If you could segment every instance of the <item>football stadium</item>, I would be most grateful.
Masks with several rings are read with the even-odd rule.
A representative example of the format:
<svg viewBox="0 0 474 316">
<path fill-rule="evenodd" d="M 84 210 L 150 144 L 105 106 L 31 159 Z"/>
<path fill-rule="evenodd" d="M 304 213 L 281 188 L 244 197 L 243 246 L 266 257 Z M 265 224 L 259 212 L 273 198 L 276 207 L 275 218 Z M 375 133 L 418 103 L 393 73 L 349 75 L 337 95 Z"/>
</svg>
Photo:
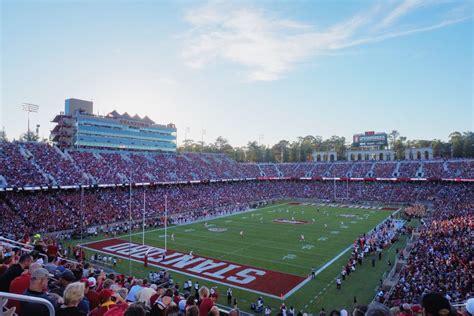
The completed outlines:
<svg viewBox="0 0 474 316">
<path fill-rule="evenodd" d="M 472 3 L 400 1 L 357 4 L 368 11 L 347 18 L 348 12 L 361 12 L 350 2 L 159 2 L 2 2 L 3 69 L 0 144 L 0 316 L 123 316 L 247 316 L 474 316 L 474 135 L 472 129 L 472 28 Z M 428 35 L 448 41 L 454 37 L 441 32 L 471 35 L 468 40 L 435 47 Z M 35 84 L 17 76 L 11 65 L 21 68 L 31 63 Z M 416 96 L 408 86 L 433 69 L 440 62 L 439 75 L 425 76 Z M 320 82 L 318 71 L 334 72 L 337 81 Z M 35 53 L 19 53 L 29 42 L 40 45 Z M 371 61 L 359 70 L 359 58 L 367 53 Z M 426 50 L 415 56 L 404 47 Z M 357 78 L 346 84 L 344 76 L 355 73 Z M 397 50 L 395 65 L 386 60 Z M 471 84 L 447 82 L 457 77 Z M 345 23 L 324 24 L 336 17 Z M 364 84 L 376 86 L 379 91 L 361 88 Z M 27 18 L 37 14 L 38 25 Z M 164 49 L 155 40 L 171 45 Z M 159 52 L 158 62 L 149 54 Z M 335 105 L 320 106 L 327 99 Z M 87 99 L 88 93 L 97 96 L 97 100 Z M 342 56 L 355 64 L 348 67 Z"/>
</svg>

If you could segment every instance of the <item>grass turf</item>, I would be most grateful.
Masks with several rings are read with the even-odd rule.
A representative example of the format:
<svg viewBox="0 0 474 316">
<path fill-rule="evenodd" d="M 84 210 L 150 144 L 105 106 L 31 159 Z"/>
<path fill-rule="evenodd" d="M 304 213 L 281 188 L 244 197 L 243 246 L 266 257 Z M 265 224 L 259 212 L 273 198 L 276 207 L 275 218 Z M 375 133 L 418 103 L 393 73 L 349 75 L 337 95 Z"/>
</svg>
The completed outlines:
<svg viewBox="0 0 474 316">
<path fill-rule="evenodd" d="M 343 251 L 361 234 L 369 231 L 392 213 L 384 210 L 361 209 L 307 205 L 294 205 L 286 203 L 272 205 L 249 212 L 208 220 L 206 228 L 204 221 L 181 226 L 168 227 L 168 238 L 173 232 L 176 241 L 168 240 L 168 248 L 183 252 L 191 251 L 195 254 L 261 268 L 304 276 L 308 275 L 313 267 L 319 268 Z M 351 252 L 346 253 L 286 300 L 286 305 L 310 313 L 315 313 L 323 307 L 327 310 L 344 307 L 351 308 L 356 295 L 358 303 L 368 303 L 374 296 L 379 280 L 388 269 L 387 260 L 394 262 L 395 248 L 402 248 L 405 243 L 405 238 L 401 238 L 398 242 L 384 252 L 382 261 L 377 261 L 375 269 L 371 267 L 370 258 L 365 259 L 363 264 L 343 282 L 342 290 L 337 291 L 334 281 Z M 241 309 L 248 310 L 251 303 L 257 299 L 257 294 L 234 288 L 233 293 L 237 300 Z M 164 230 L 145 231 L 145 245 L 164 247 Z M 193 282 L 199 280 L 200 285 L 217 286 L 220 293 L 219 303 L 226 305 L 225 293 L 228 287 L 214 283 L 208 280 L 192 278 Z M 132 274 L 146 278 L 149 272 L 157 269 L 153 267 L 145 269 L 142 264 L 132 262 Z M 306 225 L 279 224 L 272 221 L 280 218 L 307 221 Z M 128 273 L 129 261 L 122 259 L 117 265 L 116 270 L 122 273 Z M 281 304 L 281 300 L 263 296 L 265 303 L 275 309 Z M 173 279 L 181 284 L 190 277 L 172 272 Z M 142 233 L 135 233 L 131 239 L 137 243 L 142 243 Z M 211 232 L 209 228 L 226 228 L 224 232 Z M 305 237 L 305 242 L 299 240 L 302 233 Z M 240 230 L 244 232 L 243 239 L 239 234 Z"/>
</svg>

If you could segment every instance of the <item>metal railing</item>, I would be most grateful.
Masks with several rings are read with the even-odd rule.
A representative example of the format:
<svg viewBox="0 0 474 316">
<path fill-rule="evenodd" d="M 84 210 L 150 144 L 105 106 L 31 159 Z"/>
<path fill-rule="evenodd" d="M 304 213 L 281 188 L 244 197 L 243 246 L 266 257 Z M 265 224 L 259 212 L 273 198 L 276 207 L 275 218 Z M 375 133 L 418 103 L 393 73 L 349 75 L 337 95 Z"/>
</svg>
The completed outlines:
<svg viewBox="0 0 474 316">
<path fill-rule="evenodd" d="M 52 304 L 52 303 L 45 299 L 41 298 L 24 295 L 9 293 L 4 292 L 0 292 L 0 300 L 9 299 L 18 301 L 22 301 L 31 303 L 40 304 L 46 306 L 48 310 L 50 316 L 55 316 L 55 310 Z M 3 316 L 3 309 L 0 309 L 0 316 Z"/>
</svg>

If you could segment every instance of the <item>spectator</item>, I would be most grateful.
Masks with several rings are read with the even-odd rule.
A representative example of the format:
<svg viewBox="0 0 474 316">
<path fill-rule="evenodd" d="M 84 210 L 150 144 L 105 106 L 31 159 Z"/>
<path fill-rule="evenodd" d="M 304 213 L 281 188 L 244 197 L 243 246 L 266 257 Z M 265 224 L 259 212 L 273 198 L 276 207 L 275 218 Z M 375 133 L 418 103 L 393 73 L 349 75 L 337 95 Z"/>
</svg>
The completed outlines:
<svg viewBox="0 0 474 316">
<path fill-rule="evenodd" d="M 51 303 L 56 310 L 59 302 L 54 298 L 51 295 L 47 294 L 48 286 L 48 280 L 49 274 L 47 270 L 43 268 L 41 268 L 34 271 L 31 275 L 30 283 L 28 288 L 25 292 L 24 295 L 45 299 Z M 23 315 L 49 316 L 49 312 L 46 306 L 42 304 L 21 301 L 21 311 Z"/>
<path fill-rule="evenodd" d="M 84 283 L 80 282 L 75 282 L 67 285 L 64 291 L 63 297 L 64 299 L 64 304 L 58 309 L 57 316 L 84 316 L 87 314 L 78 308 L 79 303 L 83 300 L 85 288 Z"/>
<path fill-rule="evenodd" d="M 69 269 L 65 269 L 61 274 L 59 279 L 58 282 L 58 288 L 51 291 L 51 293 L 54 293 L 62 297 L 65 290 L 68 285 L 75 281 L 75 277 L 73 273 Z"/>
<path fill-rule="evenodd" d="M 451 312 L 451 307 L 449 301 L 443 296 L 437 293 L 428 293 L 423 296 L 422 301 L 422 305 L 424 312 L 425 316 L 448 316 Z"/>
<path fill-rule="evenodd" d="M 139 292 L 143 289 L 143 281 L 142 279 L 138 279 L 135 284 L 131 287 L 129 292 L 127 296 L 127 301 L 132 302 L 138 301 L 137 300 L 137 296 Z"/>
<path fill-rule="evenodd" d="M 30 254 L 25 254 L 20 257 L 19 262 L 10 266 L 0 277 L 0 291 L 4 292 L 8 292 L 10 287 L 11 282 L 17 277 L 21 275 L 25 269 L 28 269 L 33 259 Z"/>
<path fill-rule="evenodd" d="M 200 315 L 207 315 L 213 306 L 213 302 L 209 297 L 209 290 L 207 287 L 203 286 L 199 289 L 199 298 L 200 302 L 199 305 L 199 311 Z"/>
<path fill-rule="evenodd" d="M 9 290 L 10 293 L 18 294 L 22 294 L 28 289 L 31 279 L 31 275 L 37 270 L 41 268 L 41 265 L 37 263 L 31 263 L 28 269 L 28 272 L 24 273 L 20 276 L 17 277 L 11 282 Z M 20 301 L 10 301 L 16 308 L 17 313 L 21 312 L 20 311 L 21 306 Z"/>
<path fill-rule="evenodd" d="M 141 304 L 130 304 L 123 315 L 126 316 L 144 316 L 146 315 L 146 311 L 145 310 Z"/>
<path fill-rule="evenodd" d="M 112 290 L 108 289 L 104 289 L 99 293 L 99 297 L 100 305 L 90 312 L 89 316 L 102 316 L 108 311 L 115 306 L 115 302 L 111 298 L 114 297 L 114 293 Z"/>
</svg>

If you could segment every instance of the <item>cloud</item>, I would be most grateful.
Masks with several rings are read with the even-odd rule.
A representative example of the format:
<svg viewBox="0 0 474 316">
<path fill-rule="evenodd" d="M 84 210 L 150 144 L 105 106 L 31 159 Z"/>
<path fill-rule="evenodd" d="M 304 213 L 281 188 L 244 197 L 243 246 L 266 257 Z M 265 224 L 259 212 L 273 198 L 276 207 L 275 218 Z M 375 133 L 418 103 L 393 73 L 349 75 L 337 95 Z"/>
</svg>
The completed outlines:
<svg viewBox="0 0 474 316">
<path fill-rule="evenodd" d="M 188 66 L 198 69 L 221 62 L 228 62 L 245 67 L 248 81 L 270 81 L 279 79 L 306 59 L 324 55 L 329 55 L 346 48 L 390 39 L 417 33 L 429 31 L 463 21 L 472 17 L 465 14 L 470 10 L 457 7 L 450 11 L 456 11 L 456 17 L 446 17 L 437 21 L 431 21 L 430 24 L 403 26 L 398 23 L 403 17 L 430 4 L 419 0 L 407 0 L 400 3 L 378 3 L 360 13 L 322 29 L 313 25 L 294 20 L 279 17 L 272 13 L 257 7 L 237 7 L 233 4 L 227 3 L 213 2 L 186 12 L 185 19 L 191 27 L 187 32 L 180 37 L 183 42 L 182 57 Z"/>
<path fill-rule="evenodd" d="M 406 15 L 424 5 L 428 5 L 428 1 L 424 0 L 404 0 L 389 13 L 382 21 L 382 25 L 385 27 L 392 25 L 394 23 L 400 18 Z"/>
</svg>

